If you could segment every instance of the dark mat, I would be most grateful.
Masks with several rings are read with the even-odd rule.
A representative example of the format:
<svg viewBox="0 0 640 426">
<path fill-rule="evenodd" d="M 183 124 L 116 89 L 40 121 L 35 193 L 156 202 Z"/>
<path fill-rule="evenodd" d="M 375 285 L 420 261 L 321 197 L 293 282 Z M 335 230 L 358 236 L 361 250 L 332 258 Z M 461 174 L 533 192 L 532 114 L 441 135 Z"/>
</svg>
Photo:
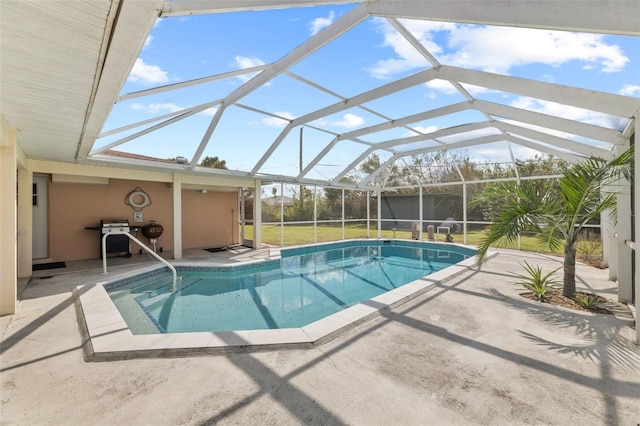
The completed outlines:
<svg viewBox="0 0 640 426">
<path fill-rule="evenodd" d="M 215 247 L 211 248 L 203 249 L 205 250 L 212 253 L 225 251 L 228 248 L 226 247 Z"/>
<path fill-rule="evenodd" d="M 32 266 L 32 271 L 37 271 L 49 269 L 65 268 L 67 263 L 63 262 L 50 262 L 52 263 L 34 264 Z"/>
</svg>

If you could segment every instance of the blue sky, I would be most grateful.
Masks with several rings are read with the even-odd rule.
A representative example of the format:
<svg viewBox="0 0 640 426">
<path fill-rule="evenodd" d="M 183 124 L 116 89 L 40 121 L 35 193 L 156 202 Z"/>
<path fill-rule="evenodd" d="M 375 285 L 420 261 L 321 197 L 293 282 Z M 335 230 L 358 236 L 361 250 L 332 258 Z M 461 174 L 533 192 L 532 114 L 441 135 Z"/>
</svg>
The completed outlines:
<svg viewBox="0 0 640 426">
<path fill-rule="evenodd" d="M 639 38 L 540 30 L 478 26 L 422 21 L 401 21 L 440 63 L 636 97 L 640 97 L 640 42 Z M 160 19 L 155 25 L 123 89 L 122 94 L 274 62 L 343 15 L 355 6 L 341 5 L 255 12 L 206 15 Z M 290 71 L 340 96 L 347 98 L 430 67 L 429 63 L 395 31 L 388 22 L 380 18 L 370 18 L 293 66 Z M 226 110 L 203 154 L 224 158 L 231 169 L 250 170 L 284 127 L 285 121 L 232 105 Z M 115 105 L 104 131 L 221 98 L 244 83 L 248 77 L 238 76 L 180 90 L 123 101 Z M 295 118 L 341 100 L 285 75 L 281 75 L 238 102 L 243 105 L 267 111 L 285 118 Z M 192 158 L 215 111 L 215 106 L 192 117 L 119 146 L 115 149 L 162 158 L 181 156 Z M 465 100 L 447 81 L 435 80 L 365 104 L 369 108 L 387 117 L 396 118 Z M 622 126 L 611 117 L 579 109 L 465 85 L 466 89 L 476 98 L 615 128 Z M 360 108 L 350 108 L 310 124 L 338 134 L 384 122 L 384 118 Z M 298 129 L 293 130 L 260 171 L 266 173 L 295 175 L 298 169 Z M 308 176 L 321 179 L 333 176 L 367 147 L 344 140 Z M 411 125 L 418 130 L 424 132 L 487 119 L 478 112 L 467 111 Z M 305 127 L 303 163 L 308 163 L 333 138 L 331 134 Z M 485 145 L 468 151 L 471 156 L 480 160 L 507 161 L 508 153 L 505 142 Z M 369 142 L 377 142 L 389 137 L 406 137 L 413 133 L 401 128 L 361 138 Z M 513 152 L 521 159 L 529 158 L 536 152 L 516 146 Z M 99 139 L 96 148 L 112 142 L 133 131 Z"/>
</svg>

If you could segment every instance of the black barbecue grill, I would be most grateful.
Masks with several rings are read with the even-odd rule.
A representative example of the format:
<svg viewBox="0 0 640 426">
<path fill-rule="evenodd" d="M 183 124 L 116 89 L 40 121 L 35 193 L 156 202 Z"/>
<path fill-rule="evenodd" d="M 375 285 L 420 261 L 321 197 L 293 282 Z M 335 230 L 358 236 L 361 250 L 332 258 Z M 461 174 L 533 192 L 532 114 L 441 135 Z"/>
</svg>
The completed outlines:
<svg viewBox="0 0 640 426">
<path fill-rule="evenodd" d="M 102 219 L 100 225 L 101 234 L 100 237 L 100 245 L 101 259 L 105 255 L 102 251 L 102 239 L 105 234 L 113 234 L 106 238 L 106 254 L 112 253 L 117 253 L 126 257 L 131 257 L 130 245 L 130 241 L 128 236 L 121 233 L 122 232 L 130 232 L 131 228 L 127 219 L 106 220 Z"/>
</svg>

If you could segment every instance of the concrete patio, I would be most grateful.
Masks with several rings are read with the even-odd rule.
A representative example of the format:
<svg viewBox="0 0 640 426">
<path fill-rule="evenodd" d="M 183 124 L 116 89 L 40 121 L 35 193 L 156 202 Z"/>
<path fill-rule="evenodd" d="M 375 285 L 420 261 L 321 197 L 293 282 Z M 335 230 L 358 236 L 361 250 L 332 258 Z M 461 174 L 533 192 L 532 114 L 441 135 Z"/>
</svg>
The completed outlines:
<svg viewBox="0 0 640 426">
<path fill-rule="evenodd" d="M 101 264 L 70 265 L 64 270 L 38 271 L 23 292 L 17 315 L 2 317 L 1 378 L 1 423 L 9 425 L 60 424 L 359 424 L 453 425 L 462 424 L 528 424 L 635 425 L 640 423 L 640 348 L 634 344 L 634 320 L 626 305 L 615 304 L 615 315 L 584 313 L 532 302 L 519 296 L 520 288 L 512 284 L 523 260 L 543 266 L 546 271 L 560 266 L 561 258 L 503 250 L 480 269 L 473 268 L 412 301 L 325 344 L 307 349 L 87 363 L 83 357 L 83 343 L 71 291 L 75 286 L 100 278 Z M 577 286 L 615 300 L 615 284 L 607 280 L 607 272 L 579 264 Z M 240 250 L 214 254 L 200 251 L 185 253 L 185 257 L 224 262 L 260 256 L 264 253 Z M 115 259 L 109 263 L 110 271 L 124 272 L 146 258 L 135 256 L 131 259 Z"/>
</svg>

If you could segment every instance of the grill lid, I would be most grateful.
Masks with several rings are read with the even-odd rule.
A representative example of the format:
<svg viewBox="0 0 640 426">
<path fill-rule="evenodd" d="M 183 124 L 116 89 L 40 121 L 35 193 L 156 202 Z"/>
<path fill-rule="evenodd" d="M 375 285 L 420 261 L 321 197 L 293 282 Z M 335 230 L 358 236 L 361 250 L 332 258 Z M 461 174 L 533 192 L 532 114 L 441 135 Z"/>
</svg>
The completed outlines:
<svg viewBox="0 0 640 426">
<path fill-rule="evenodd" d="M 107 220 L 103 219 L 101 222 L 102 233 L 108 233 L 113 232 L 116 230 L 123 232 L 129 232 L 130 230 L 129 223 L 127 219 L 117 219 Z"/>
</svg>

